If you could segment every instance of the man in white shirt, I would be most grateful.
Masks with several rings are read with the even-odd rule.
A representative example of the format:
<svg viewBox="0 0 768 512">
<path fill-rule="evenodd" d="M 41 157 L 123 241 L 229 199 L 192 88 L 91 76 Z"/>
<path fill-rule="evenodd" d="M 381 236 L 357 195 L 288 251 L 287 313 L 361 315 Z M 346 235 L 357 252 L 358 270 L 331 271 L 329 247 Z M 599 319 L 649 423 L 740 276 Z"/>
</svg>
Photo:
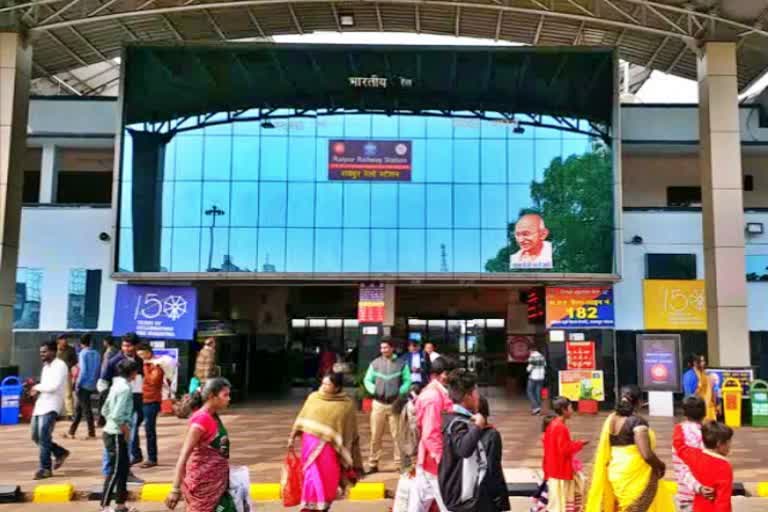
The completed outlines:
<svg viewBox="0 0 768 512">
<path fill-rule="evenodd" d="M 512 255 L 510 259 L 510 269 L 553 269 L 553 254 L 551 242 L 545 241 L 549 234 L 543 219 L 540 215 L 533 213 L 524 215 L 516 222 L 514 235 L 520 250 Z"/>
<path fill-rule="evenodd" d="M 424 352 L 429 356 L 430 362 L 434 362 L 436 359 L 440 357 L 440 354 L 436 352 L 436 347 L 435 343 L 431 341 L 427 341 L 424 346 Z"/>
<path fill-rule="evenodd" d="M 52 441 L 56 421 L 63 408 L 69 371 L 66 363 L 57 358 L 57 349 L 56 342 L 42 342 L 40 349 L 40 357 L 43 365 L 40 382 L 32 388 L 31 395 L 37 397 L 33 413 L 32 428 L 32 439 L 40 448 L 39 468 L 34 477 L 35 480 L 50 478 L 52 474 L 52 469 L 58 470 L 69 456 L 70 452 Z M 54 465 L 51 464 L 51 454 L 54 458 Z"/>
</svg>

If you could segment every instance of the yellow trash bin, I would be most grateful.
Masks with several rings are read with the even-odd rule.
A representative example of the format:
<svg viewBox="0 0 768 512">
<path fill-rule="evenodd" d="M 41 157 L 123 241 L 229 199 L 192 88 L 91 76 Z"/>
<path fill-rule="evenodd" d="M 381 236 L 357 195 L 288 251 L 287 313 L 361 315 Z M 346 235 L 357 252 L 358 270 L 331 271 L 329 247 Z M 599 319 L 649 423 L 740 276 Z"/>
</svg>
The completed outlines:
<svg viewBox="0 0 768 512">
<path fill-rule="evenodd" d="M 741 425 L 741 419 L 742 399 L 743 391 L 741 383 L 737 379 L 729 378 L 724 381 L 721 389 L 722 393 L 723 405 L 725 421 L 726 425 L 733 428 L 739 428 Z"/>
</svg>

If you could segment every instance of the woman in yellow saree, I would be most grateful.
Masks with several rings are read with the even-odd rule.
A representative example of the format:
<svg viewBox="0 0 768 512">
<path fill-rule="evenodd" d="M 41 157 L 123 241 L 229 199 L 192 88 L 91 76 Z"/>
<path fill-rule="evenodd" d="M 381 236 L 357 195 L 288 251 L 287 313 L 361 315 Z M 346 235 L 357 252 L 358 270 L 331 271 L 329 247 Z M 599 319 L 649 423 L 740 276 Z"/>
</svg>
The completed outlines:
<svg viewBox="0 0 768 512">
<path fill-rule="evenodd" d="M 637 386 L 625 386 L 622 390 L 615 412 L 606 419 L 600 437 L 593 466 L 593 472 L 585 512 L 675 512 L 674 492 L 661 482 L 666 469 L 664 464 L 654 452 L 655 437 L 646 420 L 637 415 L 642 394 Z"/>
</svg>

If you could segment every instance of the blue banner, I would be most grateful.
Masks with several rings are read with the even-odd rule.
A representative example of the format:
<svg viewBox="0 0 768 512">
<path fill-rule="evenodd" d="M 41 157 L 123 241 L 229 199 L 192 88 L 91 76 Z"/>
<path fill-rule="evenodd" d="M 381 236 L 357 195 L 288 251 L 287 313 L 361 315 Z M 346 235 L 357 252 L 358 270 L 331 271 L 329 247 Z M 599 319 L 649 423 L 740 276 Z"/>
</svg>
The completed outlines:
<svg viewBox="0 0 768 512">
<path fill-rule="evenodd" d="M 171 286 L 150 286 L 119 284 L 117 288 L 112 334 L 118 336 L 134 331 L 140 337 L 155 340 L 192 340 L 197 318 L 197 296 L 195 287 Z"/>
<path fill-rule="evenodd" d="M 615 323 L 613 293 L 612 287 L 546 287 L 546 319 L 547 327 L 551 329 L 558 329 L 613 328 Z"/>
</svg>

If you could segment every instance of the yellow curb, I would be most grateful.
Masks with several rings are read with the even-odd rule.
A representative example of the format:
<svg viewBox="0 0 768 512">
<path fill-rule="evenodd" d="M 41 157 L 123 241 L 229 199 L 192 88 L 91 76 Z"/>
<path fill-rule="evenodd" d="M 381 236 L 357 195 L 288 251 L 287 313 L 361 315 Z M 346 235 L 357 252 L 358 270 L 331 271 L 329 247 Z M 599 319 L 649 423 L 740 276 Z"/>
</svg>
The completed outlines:
<svg viewBox="0 0 768 512">
<path fill-rule="evenodd" d="M 768 482 L 759 482 L 757 485 L 757 496 L 762 497 L 768 497 Z"/>
<path fill-rule="evenodd" d="M 275 501 L 280 501 L 280 483 L 256 483 L 250 485 L 250 494 L 251 498 L 254 502 Z"/>
<path fill-rule="evenodd" d="M 173 485 L 169 483 L 150 483 L 148 484 L 144 484 L 141 491 L 140 501 L 145 502 L 164 502 L 171 491 Z"/>
<path fill-rule="evenodd" d="M 67 484 L 59 484 L 39 485 L 34 488 L 33 502 L 37 504 L 64 503 L 71 501 L 74 491 L 73 484 L 65 483 Z"/>
<path fill-rule="evenodd" d="M 385 487 L 384 483 L 359 483 L 350 489 L 348 499 L 352 501 L 368 501 L 381 500 L 385 499 Z"/>
</svg>

